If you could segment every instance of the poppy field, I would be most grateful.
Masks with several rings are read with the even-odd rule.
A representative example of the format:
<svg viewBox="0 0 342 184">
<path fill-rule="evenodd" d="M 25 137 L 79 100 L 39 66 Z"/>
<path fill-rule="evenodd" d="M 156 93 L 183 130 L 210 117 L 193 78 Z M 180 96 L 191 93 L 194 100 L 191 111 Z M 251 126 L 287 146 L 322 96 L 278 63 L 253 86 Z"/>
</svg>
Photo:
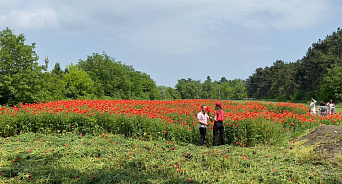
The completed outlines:
<svg viewBox="0 0 342 184">
<path fill-rule="evenodd" d="M 325 117 L 310 115 L 307 106 L 293 103 L 247 102 L 221 101 L 225 114 L 224 118 L 226 139 L 226 146 L 212 147 L 212 122 L 208 129 L 205 146 L 199 147 L 199 131 L 195 116 L 200 111 L 201 105 L 208 105 L 209 116 L 213 114 L 215 100 L 138 101 L 134 100 L 70 100 L 30 104 L 11 107 L 4 106 L 0 107 L 0 182 L 7 183 L 235 183 L 342 183 L 342 157 L 340 156 L 332 162 L 326 160 L 321 156 L 314 153 L 314 146 L 304 146 L 299 137 L 321 125 L 334 125 L 341 126 L 341 113 Z"/>
</svg>

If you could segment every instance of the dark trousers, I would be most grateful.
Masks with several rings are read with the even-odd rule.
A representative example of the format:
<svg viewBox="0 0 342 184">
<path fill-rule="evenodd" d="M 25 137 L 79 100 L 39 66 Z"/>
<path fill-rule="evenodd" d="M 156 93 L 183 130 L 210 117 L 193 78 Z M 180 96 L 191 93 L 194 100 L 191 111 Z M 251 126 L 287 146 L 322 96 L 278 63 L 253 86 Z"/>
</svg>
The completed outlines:
<svg viewBox="0 0 342 184">
<path fill-rule="evenodd" d="M 200 132 L 200 146 L 203 146 L 206 134 L 206 128 L 201 128 L 203 127 L 199 128 Z"/>
<path fill-rule="evenodd" d="M 225 145 L 225 140 L 224 129 L 223 122 L 221 121 L 217 121 L 219 122 L 215 122 L 214 125 L 213 130 L 213 134 L 214 138 L 213 143 L 214 146 L 217 146 L 217 140 L 218 132 L 220 132 L 221 144 L 221 145 Z"/>
</svg>

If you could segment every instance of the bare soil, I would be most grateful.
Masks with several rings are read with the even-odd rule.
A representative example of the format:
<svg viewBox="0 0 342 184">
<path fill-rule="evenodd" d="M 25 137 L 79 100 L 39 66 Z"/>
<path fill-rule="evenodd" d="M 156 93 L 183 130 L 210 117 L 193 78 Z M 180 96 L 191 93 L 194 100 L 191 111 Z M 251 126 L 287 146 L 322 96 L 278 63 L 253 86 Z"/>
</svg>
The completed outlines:
<svg viewBox="0 0 342 184">
<path fill-rule="evenodd" d="M 316 148 L 313 150 L 317 153 L 324 153 L 327 159 L 328 158 L 334 158 L 338 155 L 342 155 L 342 127 L 338 126 L 330 125 L 324 125 L 318 127 L 310 133 L 302 138 L 302 140 L 307 140 L 307 142 L 303 145 L 316 145 Z"/>
</svg>

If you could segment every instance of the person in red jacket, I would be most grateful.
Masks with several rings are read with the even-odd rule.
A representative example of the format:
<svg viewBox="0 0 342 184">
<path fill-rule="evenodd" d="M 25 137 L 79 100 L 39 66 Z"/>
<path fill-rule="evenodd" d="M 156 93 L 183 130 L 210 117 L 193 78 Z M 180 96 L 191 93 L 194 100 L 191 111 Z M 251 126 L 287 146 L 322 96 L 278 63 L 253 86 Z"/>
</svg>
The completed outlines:
<svg viewBox="0 0 342 184">
<path fill-rule="evenodd" d="M 214 121 L 213 134 L 214 138 L 213 143 L 214 146 L 217 146 L 217 140 L 218 132 L 220 132 L 221 145 L 225 145 L 224 124 L 223 126 L 223 122 L 224 112 L 222 109 L 222 106 L 220 102 L 217 102 L 215 107 L 214 116 Z"/>
</svg>

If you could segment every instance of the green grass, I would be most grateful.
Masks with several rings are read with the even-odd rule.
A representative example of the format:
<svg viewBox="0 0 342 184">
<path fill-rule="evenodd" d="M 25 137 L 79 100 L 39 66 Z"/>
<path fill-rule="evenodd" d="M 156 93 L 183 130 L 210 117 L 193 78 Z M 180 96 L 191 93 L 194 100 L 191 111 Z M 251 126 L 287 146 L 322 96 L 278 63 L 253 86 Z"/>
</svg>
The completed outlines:
<svg viewBox="0 0 342 184">
<path fill-rule="evenodd" d="M 248 148 L 230 145 L 214 147 L 208 146 L 201 147 L 191 144 L 177 144 L 162 140 L 158 141 L 145 141 L 129 138 L 119 134 L 108 134 L 99 136 L 81 135 L 72 133 L 58 134 L 41 134 L 27 133 L 16 136 L 0 139 L 1 150 L 0 155 L 0 183 L 106 183 L 240 183 L 342 183 L 341 168 L 337 167 L 331 162 L 317 156 L 313 151 L 313 147 L 303 147 L 301 142 L 294 143 L 290 141 L 284 145 L 272 146 L 259 145 Z"/>
</svg>

